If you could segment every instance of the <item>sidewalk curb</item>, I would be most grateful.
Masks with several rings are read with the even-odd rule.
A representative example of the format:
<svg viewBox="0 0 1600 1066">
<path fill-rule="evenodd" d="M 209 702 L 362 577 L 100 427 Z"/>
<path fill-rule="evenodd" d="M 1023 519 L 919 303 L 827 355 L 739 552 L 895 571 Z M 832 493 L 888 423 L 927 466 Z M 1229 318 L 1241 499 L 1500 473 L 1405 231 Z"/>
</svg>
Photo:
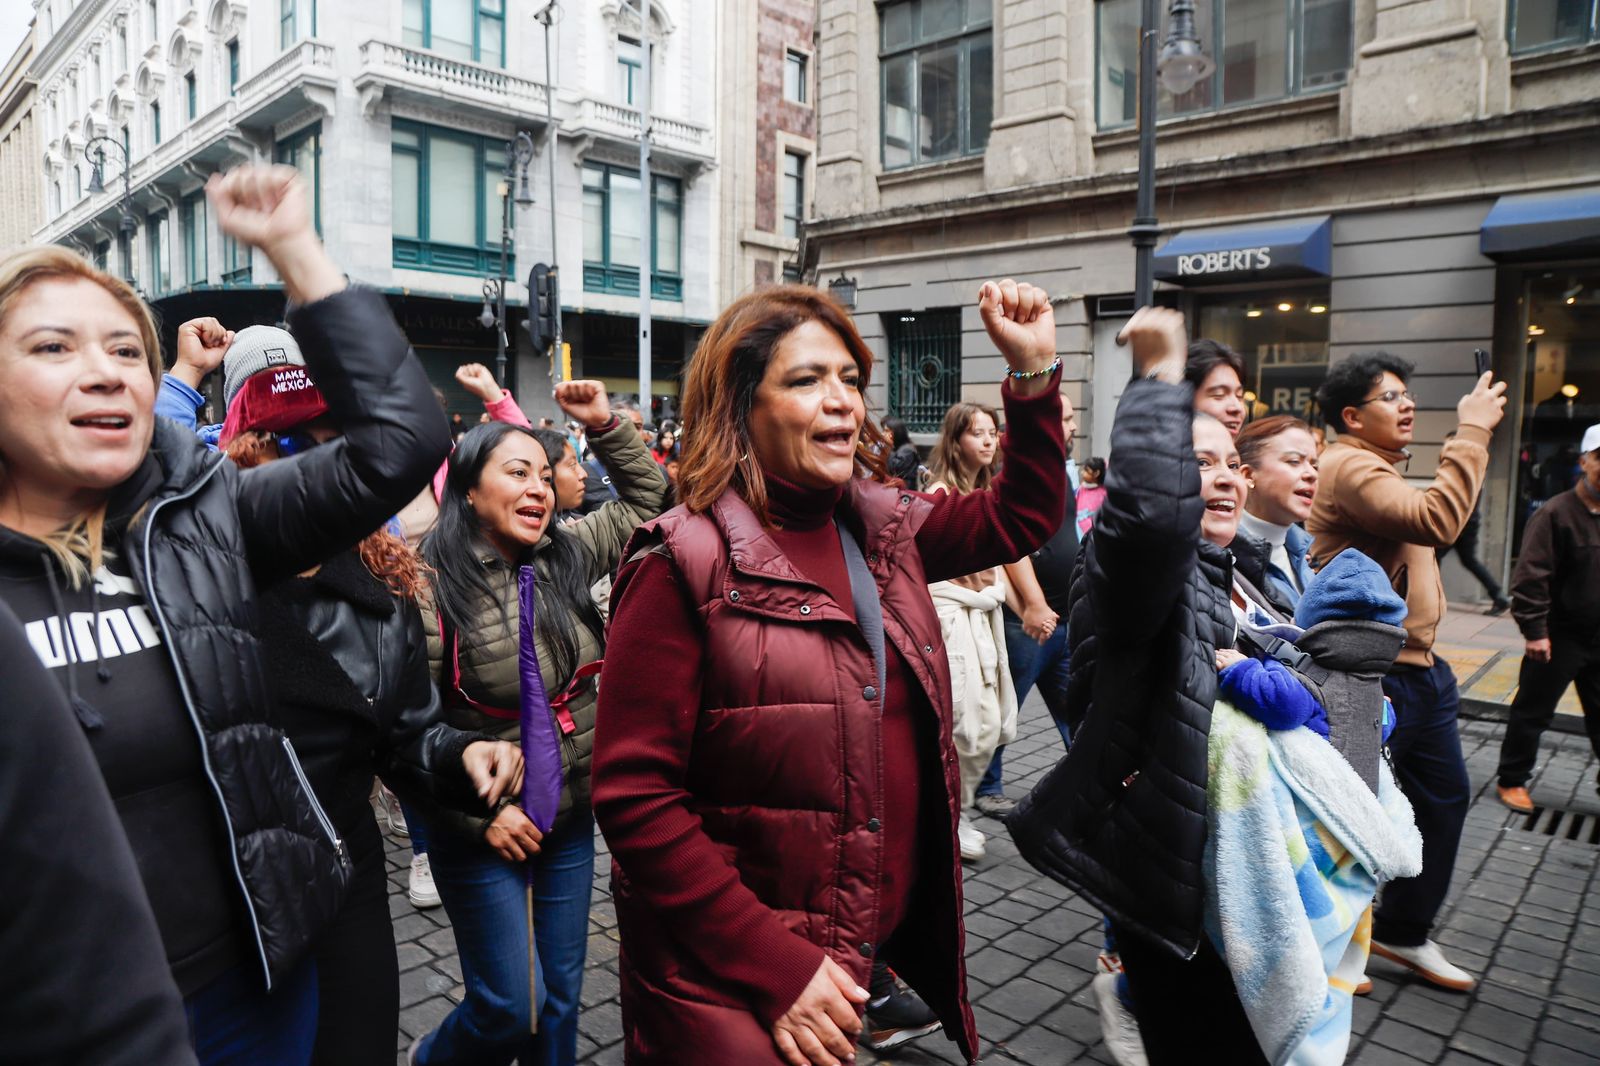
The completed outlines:
<svg viewBox="0 0 1600 1066">
<path fill-rule="evenodd" d="M 1501 703 L 1464 696 L 1461 700 L 1461 717 L 1475 720 L 1505 723 L 1509 716 L 1509 707 Z M 1553 716 L 1547 731 L 1572 735 L 1585 735 L 1585 726 L 1581 716 L 1566 714 L 1558 714 Z"/>
</svg>

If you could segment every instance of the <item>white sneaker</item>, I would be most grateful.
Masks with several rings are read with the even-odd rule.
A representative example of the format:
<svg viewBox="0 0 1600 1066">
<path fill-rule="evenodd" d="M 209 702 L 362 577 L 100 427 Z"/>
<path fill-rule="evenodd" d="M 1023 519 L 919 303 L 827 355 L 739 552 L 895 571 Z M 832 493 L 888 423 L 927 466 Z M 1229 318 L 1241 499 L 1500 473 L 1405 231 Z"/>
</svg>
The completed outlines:
<svg viewBox="0 0 1600 1066">
<path fill-rule="evenodd" d="M 408 879 L 408 897 L 413 906 L 419 909 L 427 909 L 440 906 L 442 902 L 432 875 L 428 854 L 413 854 Z"/>
<path fill-rule="evenodd" d="M 381 804 L 381 820 L 386 822 L 390 832 L 396 835 L 405 837 L 409 837 L 409 829 L 405 819 L 404 812 L 397 797 L 386 787 L 379 784 L 379 796 Z"/>
<path fill-rule="evenodd" d="M 1117 993 L 1118 973 L 1098 973 L 1092 982 L 1099 1013 L 1103 1042 L 1107 1051 L 1119 1066 L 1149 1066 L 1137 1022 L 1123 1005 Z"/>
<path fill-rule="evenodd" d="M 958 837 L 960 856 L 963 861 L 974 862 L 982 860 L 986 853 L 986 836 L 973 826 L 966 815 L 962 813 L 958 826 Z"/>
<path fill-rule="evenodd" d="M 1399 964 L 1412 970 L 1429 982 L 1445 989 L 1463 992 L 1471 991 L 1476 986 L 1476 979 L 1466 972 L 1448 961 L 1437 944 L 1429 939 L 1419 946 L 1406 946 L 1384 945 L 1373 939 L 1371 943 L 1371 953 Z"/>
</svg>

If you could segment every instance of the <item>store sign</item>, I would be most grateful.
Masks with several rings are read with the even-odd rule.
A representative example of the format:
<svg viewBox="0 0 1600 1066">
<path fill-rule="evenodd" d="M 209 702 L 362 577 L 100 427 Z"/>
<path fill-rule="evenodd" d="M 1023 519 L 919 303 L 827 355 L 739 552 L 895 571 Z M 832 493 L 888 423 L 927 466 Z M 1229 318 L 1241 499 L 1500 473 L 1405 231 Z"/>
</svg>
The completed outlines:
<svg viewBox="0 0 1600 1066">
<path fill-rule="evenodd" d="M 1180 231 L 1156 249 L 1153 261 L 1155 278 L 1180 284 L 1204 284 L 1331 276 L 1331 216 L 1324 216 L 1222 228 Z"/>
</svg>

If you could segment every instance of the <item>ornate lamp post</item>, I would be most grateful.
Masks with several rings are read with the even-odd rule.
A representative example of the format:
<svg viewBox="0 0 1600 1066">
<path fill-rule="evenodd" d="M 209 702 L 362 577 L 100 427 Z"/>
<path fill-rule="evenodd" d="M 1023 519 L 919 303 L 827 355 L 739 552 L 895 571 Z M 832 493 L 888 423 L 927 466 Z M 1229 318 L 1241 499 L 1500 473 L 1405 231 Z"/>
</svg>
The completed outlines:
<svg viewBox="0 0 1600 1066">
<path fill-rule="evenodd" d="M 126 150 L 120 141 L 104 136 L 97 136 L 84 145 L 84 157 L 92 166 L 88 192 L 95 196 L 105 191 L 104 170 L 107 145 L 120 157 L 123 190 L 120 205 L 119 236 L 119 249 L 124 279 L 131 286 L 135 285 L 132 273 L 132 238 L 137 226 L 131 193 L 130 161 Z"/>
<path fill-rule="evenodd" d="M 530 206 L 533 202 L 528 170 L 534 151 L 532 137 L 520 130 L 513 141 L 506 145 L 507 162 L 498 190 L 502 200 L 502 226 L 498 275 L 485 279 L 483 286 L 484 306 L 478 320 L 486 328 L 493 328 L 497 330 L 496 379 L 503 389 L 506 384 L 507 354 L 508 342 L 506 330 L 505 287 L 508 279 L 509 257 L 514 238 L 513 229 L 512 186 L 516 185 L 515 203 Z"/>
</svg>

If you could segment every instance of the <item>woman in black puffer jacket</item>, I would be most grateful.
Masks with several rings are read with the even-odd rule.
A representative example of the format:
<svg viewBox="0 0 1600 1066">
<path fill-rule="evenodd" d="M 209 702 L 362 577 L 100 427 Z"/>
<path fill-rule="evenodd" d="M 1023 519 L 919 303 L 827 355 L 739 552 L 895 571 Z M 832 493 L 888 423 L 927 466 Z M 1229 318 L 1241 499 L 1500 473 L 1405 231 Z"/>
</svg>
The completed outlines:
<svg viewBox="0 0 1600 1066">
<path fill-rule="evenodd" d="M 1117 406 L 1103 508 L 1079 555 L 1070 598 L 1071 661 L 1068 709 L 1073 741 L 1068 754 L 1006 821 L 1023 856 L 1040 870 L 1073 889 L 1111 918 L 1150 1063 L 1194 1062 L 1194 1040 L 1202 1033 L 1209 1057 L 1232 1063 L 1265 1062 L 1223 961 L 1203 935 L 1208 738 L 1217 689 L 1216 650 L 1234 647 L 1238 611 L 1271 617 L 1260 593 L 1236 574 L 1229 550 L 1246 494 L 1232 440 L 1220 422 L 1193 410 L 1193 389 L 1183 383 L 1183 322 L 1176 312 L 1145 308 L 1126 326 L 1137 374 Z"/>
<path fill-rule="evenodd" d="M 296 335 L 328 403 L 328 421 L 344 435 L 291 460 L 244 472 L 153 411 L 162 358 L 151 313 L 130 288 L 63 248 L 28 249 L 0 265 L 0 594 L 20 616 L 36 653 L 70 696 L 129 837 L 202 1062 L 306 1063 L 315 1027 L 315 974 L 304 956 L 341 904 L 350 872 L 349 850 L 313 796 L 292 746 L 274 722 L 260 647 L 256 588 L 300 572 L 354 544 L 400 509 L 426 483 L 450 447 L 447 427 L 426 379 L 379 295 L 352 290 L 316 240 L 304 185 L 290 168 L 245 168 L 210 181 L 212 209 L 224 234 L 262 250 L 284 282 Z"/>
</svg>

